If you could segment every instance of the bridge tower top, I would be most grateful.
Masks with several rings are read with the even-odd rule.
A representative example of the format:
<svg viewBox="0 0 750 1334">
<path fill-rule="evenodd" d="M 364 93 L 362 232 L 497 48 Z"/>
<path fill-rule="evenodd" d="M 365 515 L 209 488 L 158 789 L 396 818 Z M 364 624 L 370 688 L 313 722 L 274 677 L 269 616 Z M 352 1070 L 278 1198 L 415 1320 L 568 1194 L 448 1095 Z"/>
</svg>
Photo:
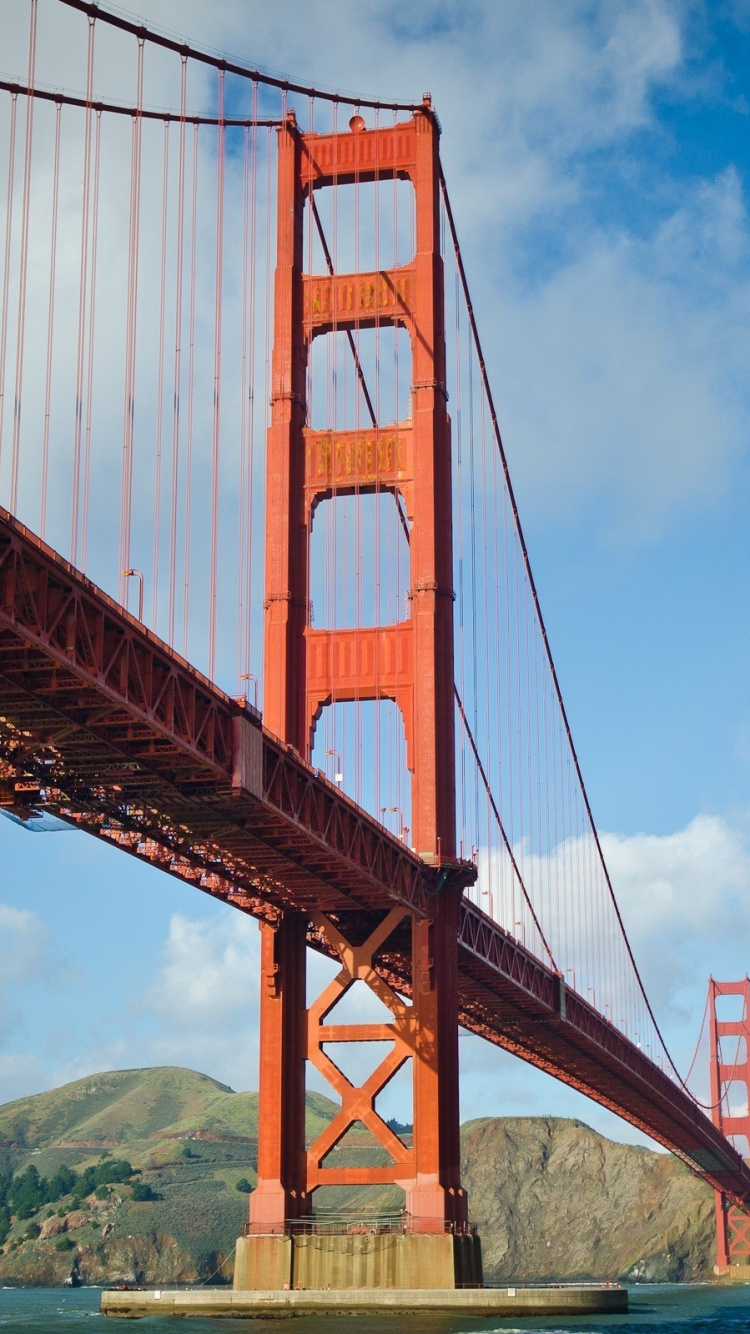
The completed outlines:
<svg viewBox="0 0 750 1334">
<path fill-rule="evenodd" d="M 427 860 L 455 857 L 455 781 L 451 463 L 446 384 L 443 273 L 440 245 L 438 126 L 428 101 L 409 121 L 368 131 L 361 116 L 352 116 L 348 134 L 302 134 L 291 113 L 279 131 L 278 225 L 271 419 L 267 456 L 265 687 L 264 716 L 267 726 L 309 759 L 316 722 L 325 706 L 338 702 L 392 699 L 402 714 L 412 784 L 412 844 Z M 322 499 L 343 495 L 391 492 L 405 509 L 410 558 L 409 617 L 394 623 L 365 628 L 315 630 L 310 623 L 310 533 L 315 509 Z M 310 429 L 305 388 L 314 338 L 393 325 L 407 329 L 411 348 L 411 417 L 392 426 L 373 425 L 356 431 Z M 392 179 L 410 180 L 414 190 L 416 247 L 410 263 L 375 272 L 335 273 L 327 246 L 328 273 L 303 273 L 303 215 L 307 206 L 319 221 L 313 195 L 322 188 Z"/>
</svg>

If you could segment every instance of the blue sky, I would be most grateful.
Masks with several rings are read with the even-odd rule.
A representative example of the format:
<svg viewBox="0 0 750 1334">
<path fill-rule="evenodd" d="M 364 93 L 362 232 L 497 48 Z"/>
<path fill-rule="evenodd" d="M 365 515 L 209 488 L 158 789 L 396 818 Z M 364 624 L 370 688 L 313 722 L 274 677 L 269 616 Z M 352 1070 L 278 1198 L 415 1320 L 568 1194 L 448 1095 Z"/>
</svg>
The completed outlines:
<svg viewBox="0 0 750 1334">
<path fill-rule="evenodd" d="M 750 3 L 607 2 L 450 1 L 422 12 L 379 0 L 344 7 L 334 0 L 153 1 L 128 7 L 147 20 L 258 66 L 330 87 L 413 98 L 430 89 L 443 127 L 443 156 L 530 552 L 576 741 L 624 916 L 660 1021 L 678 1060 L 686 1067 L 699 1027 L 708 975 L 738 977 L 750 968 L 750 700 L 748 696 L 748 363 L 750 359 L 750 86 Z M 252 923 L 80 834 L 30 835 L 2 821 L 3 878 L 0 887 L 0 1102 L 103 1068 L 162 1063 L 188 1064 L 241 1088 L 256 1086 L 256 932 Z M 631 1138 L 628 1127 L 537 1073 L 471 1039 L 463 1041 L 463 1115 L 539 1112 L 579 1115 L 607 1133 Z"/>
</svg>

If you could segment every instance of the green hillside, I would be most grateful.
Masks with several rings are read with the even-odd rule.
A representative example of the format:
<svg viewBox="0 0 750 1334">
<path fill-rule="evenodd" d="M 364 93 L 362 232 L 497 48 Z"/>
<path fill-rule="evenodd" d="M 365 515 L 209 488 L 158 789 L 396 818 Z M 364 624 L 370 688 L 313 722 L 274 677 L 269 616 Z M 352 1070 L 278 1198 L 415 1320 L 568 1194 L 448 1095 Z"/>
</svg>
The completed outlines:
<svg viewBox="0 0 750 1334">
<path fill-rule="evenodd" d="M 232 1250 L 248 1209 L 248 1188 L 256 1183 L 258 1095 L 235 1092 L 202 1073 L 167 1067 L 104 1073 L 0 1107 L 0 1255 L 0 1284 L 50 1285 L 66 1283 L 143 1282 L 157 1286 L 232 1276 Z M 579 1121 L 556 1118 L 489 1118 L 462 1127 L 462 1176 L 483 1244 L 486 1277 L 497 1280 L 631 1277 L 651 1281 L 707 1278 L 713 1263 L 713 1199 L 708 1187 L 671 1156 L 606 1140 Z M 363 1208 L 383 1213 L 398 1207 L 401 1196 L 395 1187 L 327 1189 L 316 1191 L 315 1209 Z M 386 1161 L 359 1127 L 333 1151 L 338 1166 Z M 335 1103 L 312 1093 L 307 1097 L 307 1135 L 311 1141 L 336 1113 Z"/>
<path fill-rule="evenodd" d="M 256 1093 L 237 1093 L 206 1075 L 176 1067 L 158 1067 L 153 1069 L 108 1072 L 91 1076 L 46 1093 L 0 1106 L 0 1143 L 7 1150 L 12 1144 L 15 1156 L 70 1147 L 99 1151 L 129 1148 L 133 1153 L 152 1155 L 164 1152 L 164 1141 L 186 1139 L 196 1134 L 207 1139 L 256 1141 L 257 1135 L 258 1097 Z M 307 1100 L 307 1128 L 309 1136 L 315 1136 L 334 1115 L 335 1105 L 320 1095 L 310 1093 Z"/>
<path fill-rule="evenodd" d="M 91 1194 L 77 1210 L 74 1192 L 41 1207 L 30 1218 L 15 1218 L 0 1256 L 0 1282 L 63 1282 L 75 1265 L 82 1281 L 107 1281 L 119 1277 L 134 1281 L 148 1273 L 156 1281 L 191 1281 L 212 1271 L 232 1250 L 241 1225 L 247 1216 L 248 1195 L 236 1189 L 238 1180 L 256 1184 L 258 1097 L 256 1093 L 238 1093 L 205 1075 L 178 1067 L 100 1073 L 45 1093 L 0 1106 L 0 1173 L 22 1174 L 32 1166 L 42 1179 L 52 1179 L 62 1165 L 79 1174 L 110 1159 L 127 1160 L 135 1171 L 130 1183 L 110 1185 L 106 1200 Z M 335 1104 L 315 1093 L 307 1095 L 307 1139 L 314 1139 L 336 1112 Z M 146 1182 L 155 1198 L 140 1202 L 133 1199 L 133 1186 Z M 63 1233 L 44 1237 L 58 1215 L 69 1220 Z M 41 1227 L 41 1238 L 26 1236 Z"/>
</svg>

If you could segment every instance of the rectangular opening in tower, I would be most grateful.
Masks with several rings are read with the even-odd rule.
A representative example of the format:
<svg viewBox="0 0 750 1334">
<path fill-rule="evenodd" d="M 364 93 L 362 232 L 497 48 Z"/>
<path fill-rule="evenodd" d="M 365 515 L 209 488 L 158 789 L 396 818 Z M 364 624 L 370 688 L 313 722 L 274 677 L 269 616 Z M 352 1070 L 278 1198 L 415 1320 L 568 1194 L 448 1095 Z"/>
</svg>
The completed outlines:
<svg viewBox="0 0 750 1334">
<path fill-rule="evenodd" d="M 747 1117 L 750 1111 L 748 1104 L 748 1087 L 743 1078 L 728 1082 L 723 1088 L 724 1115 L 732 1117 Z"/>
<path fill-rule="evenodd" d="M 726 1066 L 741 1065 L 747 1064 L 747 1044 L 745 1036 L 725 1035 L 719 1039 L 720 1060 Z"/>
<path fill-rule="evenodd" d="M 409 336 L 405 327 L 386 325 L 373 328 L 356 328 L 350 332 L 339 330 L 314 337 L 310 352 L 307 386 L 307 425 L 314 430 L 339 431 L 380 427 L 411 419 L 412 354 Z"/>
<path fill-rule="evenodd" d="M 337 702 L 323 707 L 315 728 L 312 756 L 312 762 L 359 804 L 398 837 L 411 846 L 411 777 L 407 764 L 407 752 L 403 719 L 396 703 L 389 699 Z"/>
<path fill-rule="evenodd" d="M 715 998 L 715 1010 L 717 1020 L 721 1023 L 739 1024 L 748 1017 L 745 1013 L 744 995 L 740 993 L 729 993 L 727 994 L 717 994 Z"/>
<path fill-rule="evenodd" d="M 312 274 L 339 273 L 371 272 L 408 264 L 414 258 L 416 244 L 414 188 L 409 180 L 392 179 L 374 182 L 353 182 L 316 190 L 305 198 L 303 243 L 304 271 Z"/>
<path fill-rule="evenodd" d="M 407 620 L 410 614 L 409 593 L 409 549 L 406 517 L 402 497 L 384 491 L 376 494 L 344 495 L 321 501 L 315 508 L 310 539 L 310 624 L 316 629 L 330 629 L 381 626 Z"/>
</svg>

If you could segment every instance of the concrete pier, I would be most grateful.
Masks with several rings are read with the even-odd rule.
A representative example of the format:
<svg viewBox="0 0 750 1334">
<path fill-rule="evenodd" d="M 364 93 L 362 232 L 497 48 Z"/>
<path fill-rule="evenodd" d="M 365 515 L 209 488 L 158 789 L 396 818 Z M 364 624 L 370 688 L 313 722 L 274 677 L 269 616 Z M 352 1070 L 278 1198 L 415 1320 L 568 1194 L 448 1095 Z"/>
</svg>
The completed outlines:
<svg viewBox="0 0 750 1334">
<path fill-rule="evenodd" d="M 626 1313 L 628 1309 L 628 1291 L 618 1285 L 591 1285 L 577 1286 L 514 1287 L 470 1289 L 365 1289 L 318 1291 L 249 1291 L 210 1288 L 179 1290 L 104 1291 L 101 1300 L 101 1311 L 104 1316 L 136 1319 L 156 1315 L 180 1317 L 286 1318 L 307 1315 L 344 1316 L 367 1315 L 400 1316 L 426 1312 L 479 1317 L 565 1316 Z"/>
<path fill-rule="evenodd" d="M 750 1282 L 750 1264 L 746 1263 L 742 1264 L 721 1265 L 714 1265 L 714 1275 L 718 1278 L 727 1280 L 731 1282 L 746 1283 Z"/>
<path fill-rule="evenodd" d="M 234 1272 L 234 1288 L 243 1291 L 283 1290 L 420 1289 L 436 1290 L 482 1288 L 482 1264 L 480 1239 L 475 1233 L 420 1234 L 397 1232 L 381 1232 L 364 1228 L 338 1232 L 316 1232 L 287 1235 L 253 1235 L 240 1237 L 237 1243 Z"/>
</svg>

